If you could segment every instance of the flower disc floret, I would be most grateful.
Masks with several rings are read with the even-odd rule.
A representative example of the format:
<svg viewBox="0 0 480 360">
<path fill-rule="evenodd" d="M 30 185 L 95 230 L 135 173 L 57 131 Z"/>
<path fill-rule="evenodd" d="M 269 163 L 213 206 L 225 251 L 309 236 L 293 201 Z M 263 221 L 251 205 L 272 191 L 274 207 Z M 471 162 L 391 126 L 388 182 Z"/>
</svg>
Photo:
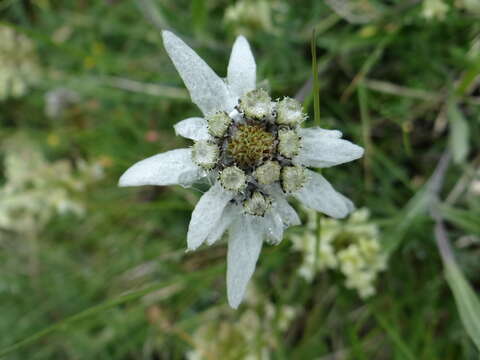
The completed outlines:
<svg viewBox="0 0 480 360">
<path fill-rule="evenodd" d="M 273 134 L 265 130 L 263 126 L 256 124 L 251 125 L 246 124 L 242 125 L 239 125 L 229 143 L 227 149 L 228 153 L 239 166 L 243 168 L 259 165 L 272 157 L 275 151 L 275 138 Z"/>
<path fill-rule="evenodd" d="M 219 148 L 215 144 L 208 141 L 203 140 L 195 142 L 192 148 L 192 159 L 194 163 L 205 169 L 210 169 L 214 167 L 218 158 L 219 152 Z"/>
<path fill-rule="evenodd" d="M 300 166 L 288 166 L 282 168 L 281 177 L 281 181 L 283 190 L 287 193 L 291 193 L 296 191 L 302 188 L 305 184 L 307 179 L 307 175 L 304 168 Z"/>
<path fill-rule="evenodd" d="M 227 131 L 233 120 L 224 112 L 217 112 L 206 117 L 208 125 L 208 130 L 211 135 L 215 137 L 223 137 Z"/>
<path fill-rule="evenodd" d="M 361 270 L 365 265 L 365 260 L 361 253 L 361 252 L 357 244 L 351 244 L 345 249 L 338 252 L 338 259 L 339 259 L 342 272 L 347 275 L 352 274 Z"/>
<path fill-rule="evenodd" d="M 220 180 L 221 184 L 225 189 L 233 191 L 239 191 L 243 190 L 246 186 L 246 176 L 244 172 L 239 168 L 235 166 L 231 166 L 224 169 L 220 174 Z"/>
<path fill-rule="evenodd" d="M 277 124 L 291 126 L 295 126 L 301 123 L 305 118 L 302 108 L 301 104 L 297 101 L 289 97 L 285 97 L 285 98 L 278 102 L 276 108 L 276 114 L 277 112 L 276 120 Z"/>
<path fill-rule="evenodd" d="M 268 185 L 280 180 L 280 174 L 281 168 L 280 164 L 276 161 L 267 161 L 262 165 L 257 168 L 254 173 L 254 176 L 260 184 L 264 185 Z"/>
<path fill-rule="evenodd" d="M 263 216 L 270 206 L 270 202 L 268 198 L 267 198 L 258 191 L 254 192 L 250 198 L 244 201 L 244 209 L 246 213 L 251 215 L 258 216 Z"/>
<path fill-rule="evenodd" d="M 288 158 L 292 158 L 298 154 L 301 146 L 301 139 L 295 130 L 285 129 L 280 129 L 278 133 L 279 142 L 278 149 L 279 153 L 284 156 Z"/>
<path fill-rule="evenodd" d="M 363 256 L 368 259 L 374 259 L 377 255 L 377 254 L 380 250 L 380 246 L 378 242 L 376 239 L 368 238 L 362 238 L 358 240 L 358 245 Z"/>
<path fill-rule="evenodd" d="M 247 118 L 258 119 L 263 119 L 272 113 L 272 104 L 271 99 L 269 95 L 265 90 L 261 89 L 257 89 L 247 93 L 240 99 L 239 106 L 240 110 L 244 113 Z"/>
</svg>

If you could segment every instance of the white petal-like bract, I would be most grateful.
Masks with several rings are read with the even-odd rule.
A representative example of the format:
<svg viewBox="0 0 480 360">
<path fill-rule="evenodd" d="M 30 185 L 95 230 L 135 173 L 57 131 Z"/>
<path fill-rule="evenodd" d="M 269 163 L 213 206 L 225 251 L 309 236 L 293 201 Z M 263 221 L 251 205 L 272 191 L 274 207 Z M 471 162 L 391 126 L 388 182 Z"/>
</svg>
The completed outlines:
<svg viewBox="0 0 480 360">
<path fill-rule="evenodd" d="M 243 36 L 238 36 L 233 46 L 228 66 L 227 75 L 227 80 L 232 96 L 239 98 L 248 92 L 255 89 L 256 79 L 256 64 L 248 42 Z"/>
<path fill-rule="evenodd" d="M 233 194 L 224 190 L 222 186 L 217 182 L 204 194 L 202 196 L 193 211 L 192 214 L 187 235 L 187 245 L 189 250 L 194 250 L 204 242 L 209 234 L 210 234 L 220 219 L 228 202 L 232 199 Z"/>
<path fill-rule="evenodd" d="M 348 213 L 350 213 L 356 210 L 356 208 L 353 202 L 348 198 L 344 195 L 340 193 L 337 192 L 338 195 L 343 198 L 348 209 Z"/>
<path fill-rule="evenodd" d="M 277 183 L 269 188 L 269 192 L 271 196 L 272 196 L 274 200 L 272 205 L 274 209 L 280 216 L 285 226 L 293 226 L 300 225 L 301 221 L 298 215 L 295 210 L 288 202 L 285 198 L 285 195 Z"/>
<path fill-rule="evenodd" d="M 311 140 L 318 139 L 318 137 L 320 137 L 341 138 L 343 134 L 342 133 L 341 131 L 337 130 L 324 129 L 319 127 L 314 127 L 310 128 L 299 128 L 299 134 L 303 137 L 308 139 L 306 140 Z"/>
<path fill-rule="evenodd" d="M 315 128 L 306 129 L 299 129 L 299 133 L 301 137 L 301 146 L 299 154 L 292 160 L 296 164 L 322 168 L 329 167 L 355 160 L 361 157 L 364 152 L 363 148 L 348 141 L 340 138 L 342 134 L 338 131 Z"/>
<path fill-rule="evenodd" d="M 308 175 L 308 179 L 305 185 L 299 190 L 291 194 L 306 206 L 310 208 L 321 212 L 335 218 L 345 218 L 352 209 L 351 201 L 341 194 L 337 192 L 323 176 L 310 170 L 306 170 Z"/>
<path fill-rule="evenodd" d="M 281 216 L 278 212 L 273 209 L 270 209 L 263 218 L 257 219 L 262 223 L 268 243 L 275 244 L 279 244 L 282 240 L 285 227 Z"/>
<path fill-rule="evenodd" d="M 263 239 L 263 233 L 259 231 L 253 222 L 255 219 L 250 216 L 240 216 L 233 224 L 229 232 L 229 237 L 227 257 L 227 290 L 228 302 L 232 308 L 237 308 L 242 300 L 248 283 L 254 271 L 262 245 Z"/>
<path fill-rule="evenodd" d="M 201 169 L 191 160 L 191 149 L 177 149 L 152 156 L 136 163 L 126 170 L 119 180 L 119 186 L 163 185 L 170 185 L 179 184 L 183 186 L 188 186 L 201 178 Z"/>
<path fill-rule="evenodd" d="M 239 207 L 234 205 L 227 205 L 224 210 L 220 218 L 215 225 L 212 230 L 207 237 L 206 242 L 209 245 L 211 245 L 221 238 L 221 237 L 231 224 L 236 217 L 242 216 L 241 211 Z"/>
<path fill-rule="evenodd" d="M 204 115 L 223 110 L 229 112 L 233 109 L 235 103 L 230 94 L 227 86 L 223 80 L 187 45 L 179 38 L 169 31 L 163 31 L 162 33 L 165 48 L 185 84 L 189 91 L 192 100 L 200 109 Z"/>
<path fill-rule="evenodd" d="M 175 133 L 185 138 L 197 141 L 202 140 L 207 140 L 211 138 L 208 132 L 208 128 L 206 120 L 202 118 L 196 117 L 192 117 L 181 121 L 174 125 Z"/>
</svg>

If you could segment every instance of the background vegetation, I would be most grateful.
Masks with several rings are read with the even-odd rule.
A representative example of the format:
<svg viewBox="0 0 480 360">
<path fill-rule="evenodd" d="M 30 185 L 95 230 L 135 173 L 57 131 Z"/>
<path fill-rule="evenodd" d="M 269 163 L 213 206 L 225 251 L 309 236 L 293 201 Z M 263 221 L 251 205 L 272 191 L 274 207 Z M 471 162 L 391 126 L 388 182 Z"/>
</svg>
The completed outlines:
<svg viewBox="0 0 480 360">
<path fill-rule="evenodd" d="M 15 31 L 16 44 L 8 49 L 6 37 L 0 40 L 0 95 L 0 350 L 7 359 L 242 359 L 478 359 L 480 306 L 474 292 L 480 285 L 480 141 L 480 27 L 478 2 L 466 0 L 315 1 L 137 0 L 1 0 L 0 5 L 0 32 Z M 132 163 L 151 155 L 190 143 L 174 135 L 172 124 L 198 113 L 163 48 L 159 29 L 168 28 L 184 38 L 220 74 L 225 74 L 230 48 L 238 32 L 247 35 L 258 62 L 258 80 L 276 96 L 300 97 L 313 119 L 310 46 L 312 30 L 316 28 L 323 128 L 341 129 L 345 137 L 367 148 L 365 159 L 323 171 L 336 188 L 370 211 L 370 221 L 380 228 L 380 244 L 389 257 L 386 270 L 376 280 L 376 295 L 362 301 L 356 292 L 346 288 L 338 271 L 319 272 L 311 283 L 298 275 L 303 255 L 292 247 L 291 236 L 303 236 L 306 227 L 291 228 L 280 246 L 265 246 L 250 287 L 253 292 L 237 312 L 225 306 L 225 242 L 185 254 L 185 237 L 189 216 L 203 188 L 185 189 L 178 187 L 116 188 L 118 176 Z M 26 89 L 11 87 L 16 76 Z M 12 349 L 8 346 L 27 339 Z M 443 263 L 438 245 L 444 250 Z"/>
</svg>

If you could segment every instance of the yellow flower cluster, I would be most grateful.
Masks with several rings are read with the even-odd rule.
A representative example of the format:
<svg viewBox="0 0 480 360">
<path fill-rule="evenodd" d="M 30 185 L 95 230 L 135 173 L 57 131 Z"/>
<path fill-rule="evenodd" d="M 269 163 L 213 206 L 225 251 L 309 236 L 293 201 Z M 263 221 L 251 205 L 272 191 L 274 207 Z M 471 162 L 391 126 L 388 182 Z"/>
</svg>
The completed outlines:
<svg viewBox="0 0 480 360">
<path fill-rule="evenodd" d="M 81 161 L 77 161 L 77 172 L 73 169 L 72 164 L 66 160 L 61 160 L 50 163 L 44 158 L 39 150 L 24 136 L 20 135 L 13 137 L 1 147 L 4 160 L 3 165 L 5 182 L 0 188 L 0 229 L 24 234 L 37 232 L 56 214 L 72 213 L 80 216 L 84 214 L 85 210 L 83 203 L 78 198 L 81 193 L 85 191 L 88 183 L 103 177 L 103 168 L 97 163 L 91 164 Z"/>
<path fill-rule="evenodd" d="M 277 306 L 264 297 L 252 287 L 247 293 L 245 301 L 249 308 L 240 315 L 226 306 L 215 306 L 203 314 L 202 323 L 195 331 L 192 336 L 192 340 L 194 347 L 186 356 L 190 360 L 210 359 L 214 360 L 227 359 L 256 359 L 267 360 L 271 359 L 279 340 L 274 334 L 285 332 L 297 313 L 296 309 L 290 306 Z"/>
<path fill-rule="evenodd" d="M 307 231 L 301 235 L 292 235 L 294 249 L 303 253 L 303 263 L 299 270 L 300 275 L 308 281 L 312 281 L 316 272 L 331 269 L 339 270 L 345 277 L 345 287 L 355 289 L 361 298 L 367 298 L 375 293 L 374 283 L 379 272 L 386 268 L 386 256 L 382 253 L 379 241 L 379 232 L 376 224 L 369 221 L 369 213 L 367 209 L 361 209 L 352 213 L 345 223 L 334 219 L 322 219 L 320 230 L 320 240 L 318 246 L 316 242 L 317 226 L 314 212 L 307 212 L 309 220 L 307 224 Z"/>
<path fill-rule="evenodd" d="M 473 15 L 479 16 L 480 14 L 480 2 L 477 0 L 457 0 L 454 2 L 457 7 L 461 9 L 465 9 L 466 11 L 471 13 Z"/>
<path fill-rule="evenodd" d="M 22 34 L 18 33 L 9 26 L 0 24 L 0 101 L 12 97 L 20 97 L 26 93 L 29 84 L 38 80 L 40 71 L 36 60 L 36 56 L 33 42 L 28 38 Z"/>
<path fill-rule="evenodd" d="M 440 20 L 444 20 L 446 15 L 449 10 L 449 6 L 442 0 L 423 0 L 422 16 L 429 20 L 432 19 Z"/>
<path fill-rule="evenodd" d="M 236 34 L 252 35 L 258 31 L 262 31 L 268 33 L 275 33 L 276 29 L 274 24 L 281 20 L 288 10 L 288 2 L 272 0 L 240 0 L 227 8 L 225 12 L 224 19 L 226 23 L 234 28 Z"/>
</svg>

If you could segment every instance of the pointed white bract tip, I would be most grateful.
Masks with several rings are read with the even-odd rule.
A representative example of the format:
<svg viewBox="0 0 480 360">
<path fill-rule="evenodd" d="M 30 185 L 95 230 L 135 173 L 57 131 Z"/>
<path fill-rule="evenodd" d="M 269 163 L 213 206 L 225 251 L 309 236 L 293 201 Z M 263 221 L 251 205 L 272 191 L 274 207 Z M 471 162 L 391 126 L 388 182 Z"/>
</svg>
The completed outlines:
<svg viewBox="0 0 480 360">
<path fill-rule="evenodd" d="M 227 111 L 231 111 L 236 104 L 227 87 L 225 81 L 218 76 L 198 55 L 195 51 L 191 48 L 180 38 L 167 30 L 162 33 L 164 47 L 172 62 L 186 86 L 190 94 L 192 100 L 200 109 L 204 115 L 223 110 Z"/>
<path fill-rule="evenodd" d="M 188 246 L 185 252 L 188 253 L 195 251 L 198 247 L 199 246 L 186 245 Z"/>
<path fill-rule="evenodd" d="M 162 37 L 165 48 L 166 47 L 168 46 L 168 42 L 172 39 L 174 38 L 174 36 L 170 31 L 164 30 L 162 32 Z"/>
<path fill-rule="evenodd" d="M 233 299 L 229 297 L 228 298 L 228 302 L 230 307 L 235 310 L 237 309 L 241 302 L 241 299 Z"/>
<path fill-rule="evenodd" d="M 344 195 L 340 193 L 339 194 L 344 201 L 347 208 L 347 213 L 345 216 L 349 215 L 356 210 L 356 208 L 354 204 L 349 198 Z"/>
<path fill-rule="evenodd" d="M 347 217 L 351 212 L 354 206 L 352 202 L 347 198 L 343 195 L 337 192 L 337 196 L 340 201 L 337 205 L 337 208 L 329 213 L 327 213 L 327 215 L 333 218 L 339 219 L 343 219 Z"/>
<path fill-rule="evenodd" d="M 246 38 L 242 36 L 238 36 L 236 39 L 232 49 L 227 71 L 227 82 L 230 88 L 231 93 L 235 98 L 239 98 L 246 94 L 246 93 L 255 89 L 256 77 L 256 63 L 249 44 Z"/>
<path fill-rule="evenodd" d="M 235 41 L 235 43 L 238 43 L 243 42 L 246 46 L 250 47 L 249 44 L 249 43 L 245 36 L 241 35 L 237 36 L 237 37 Z"/>
<path fill-rule="evenodd" d="M 129 186 L 125 184 L 124 176 L 122 175 L 119 180 L 118 182 L 118 186 L 120 187 L 124 187 Z"/>
<path fill-rule="evenodd" d="M 137 186 L 140 184 L 136 184 L 133 180 L 132 182 L 132 175 L 131 177 L 132 171 L 131 173 L 130 169 L 127 169 L 121 176 L 119 179 L 118 184 L 119 187 L 128 187 Z"/>
<path fill-rule="evenodd" d="M 192 236 L 191 233 L 187 233 L 187 252 L 192 252 L 196 250 L 203 242 L 204 239 L 200 238 L 200 240 L 197 238 Z"/>
<path fill-rule="evenodd" d="M 244 295 L 246 291 L 246 284 L 240 288 L 237 283 L 237 287 L 228 286 L 228 283 L 227 286 L 227 297 L 229 306 L 234 309 L 237 309 L 242 302 Z"/>
<path fill-rule="evenodd" d="M 175 35 L 171 32 L 167 30 L 163 30 L 162 32 L 162 36 L 164 39 L 168 37 L 175 37 Z"/>
<path fill-rule="evenodd" d="M 182 136 L 182 137 L 196 141 L 202 140 L 206 140 L 210 139 L 210 135 L 208 133 L 208 128 L 206 120 L 202 118 L 196 117 L 191 117 L 193 118 L 188 118 L 179 122 L 174 125 L 174 128 L 176 135 Z"/>
<path fill-rule="evenodd" d="M 186 46 L 183 41 L 177 36 L 173 33 L 167 30 L 162 30 L 162 35 L 164 46 L 171 58 L 171 51 L 173 51 L 174 47 L 179 45 L 178 44 Z"/>
<path fill-rule="evenodd" d="M 364 153 L 365 153 L 365 149 L 362 147 L 357 145 L 359 149 L 358 150 L 359 158 L 363 157 Z"/>
<path fill-rule="evenodd" d="M 348 141 L 345 141 L 345 144 L 344 149 L 348 149 L 349 150 L 351 155 L 350 156 L 351 160 L 350 161 L 356 160 L 362 157 L 364 157 L 363 156 L 365 152 L 364 148 L 360 146 L 355 144 Z"/>
</svg>

